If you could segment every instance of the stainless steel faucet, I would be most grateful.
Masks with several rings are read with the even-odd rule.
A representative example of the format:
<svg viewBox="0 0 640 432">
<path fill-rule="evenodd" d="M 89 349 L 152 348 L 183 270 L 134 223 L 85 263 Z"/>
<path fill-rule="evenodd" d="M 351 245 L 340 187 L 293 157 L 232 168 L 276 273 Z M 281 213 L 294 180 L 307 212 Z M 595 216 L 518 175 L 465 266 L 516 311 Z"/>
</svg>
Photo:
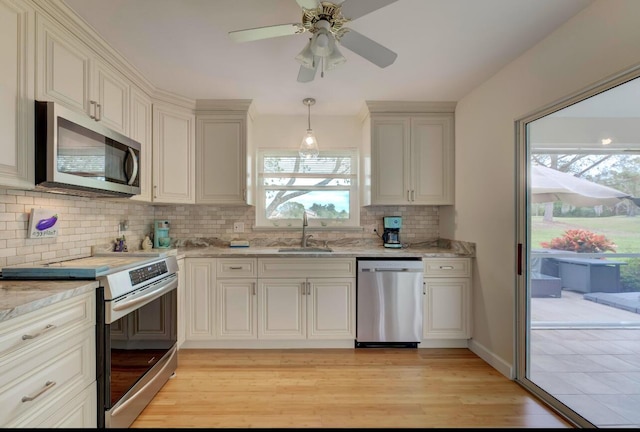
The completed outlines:
<svg viewBox="0 0 640 432">
<path fill-rule="evenodd" d="M 308 221 L 306 211 L 303 212 L 302 228 L 302 232 L 301 247 L 304 248 L 308 247 L 307 243 L 309 238 L 310 238 L 314 235 L 306 235 L 306 228 L 308 225 Z"/>
</svg>

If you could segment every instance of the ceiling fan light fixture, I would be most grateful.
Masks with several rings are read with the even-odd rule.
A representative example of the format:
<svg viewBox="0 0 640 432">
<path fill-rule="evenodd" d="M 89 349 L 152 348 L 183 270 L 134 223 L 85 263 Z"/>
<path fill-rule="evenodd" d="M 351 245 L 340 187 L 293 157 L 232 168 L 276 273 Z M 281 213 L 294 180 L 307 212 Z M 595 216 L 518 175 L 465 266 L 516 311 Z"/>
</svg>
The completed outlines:
<svg viewBox="0 0 640 432">
<path fill-rule="evenodd" d="M 311 51 L 314 55 L 322 57 L 326 57 L 331 54 L 335 47 L 335 39 L 329 31 L 325 29 L 319 29 L 312 39 L 310 46 Z"/>
<path fill-rule="evenodd" d="M 302 139 L 301 144 L 299 150 L 299 156 L 304 159 L 313 159 L 319 155 L 319 151 L 318 142 L 311 128 L 310 119 L 310 109 L 311 105 L 315 104 L 315 98 L 306 98 L 302 101 L 308 108 L 308 127 L 306 132 Z"/>
<path fill-rule="evenodd" d="M 303 49 L 295 58 L 301 65 L 310 69 L 314 69 L 314 57 L 313 53 L 311 49 L 311 43 L 312 39 L 310 38 L 308 42 Z"/>
<path fill-rule="evenodd" d="M 330 70 L 346 62 L 347 59 L 341 53 L 336 45 L 333 50 L 331 54 L 326 58 L 326 70 Z"/>
</svg>

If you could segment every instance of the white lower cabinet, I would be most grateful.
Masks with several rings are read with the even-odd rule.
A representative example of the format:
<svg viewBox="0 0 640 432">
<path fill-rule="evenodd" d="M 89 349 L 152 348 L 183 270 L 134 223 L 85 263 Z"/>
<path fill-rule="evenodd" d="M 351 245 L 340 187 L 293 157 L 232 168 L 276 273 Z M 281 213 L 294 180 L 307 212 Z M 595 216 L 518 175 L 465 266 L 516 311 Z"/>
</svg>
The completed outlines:
<svg viewBox="0 0 640 432">
<path fill-rule="evenodd" d="M 186 321 L 186 340 L 189 346 L 199 346 L 198 341 L 216 341 L 220 347 L 226 342 L 238 347 L 237 343 L 256 341 L 251 347 L 260 347 L 260 341 L 292 341 L 296 340 L 353 341 L 355 337 L 355 258 L 329 258 L 187 258 L 185 262 L 186 274 L 186 309 L 184 314 Z"/>
<path fill-rule="evenodd" d="M 442 339 L 471 339 L 472 329 L 471 302 L 472 298 L 471 285 L 471 258 L 424 258 L 424 282 L 425 286 L 424 297 L 423 340 Z"/>
<path fill-rule="evenodd" d="M 215 294 L 216 280 L 216 262 L 215 258 L 187 258 L 185 261 L 185 279 L 186 283 L 185 298 L 185 340 L 209 340 L 216 338 L 214 314 L 216 309 L 216 298 Z"/>
<path fill-rule="evenodd" d="M 92 291 L 51 305 L 10 320 L 0 323 L 0 332 L 3 336 L 0 341 L 0 426 L 8 428 L 25 427 L 74 427 L 95 428 L 97 424 L 96 381 L 95 298 L 96 292 Z"/>
<path fill-rule="evenodd" d="M 355 303 L 355 278 L 284 278 L 280 279 L 259 279 L 259 302 L 261 306 L 258 312 L 258 334 L 260 339 L 348 339 L 353 340 L 355 336 L 355 315 L 353 311 Z"/>
<path fill-rule="evenodd" d="M 257 311 L 257 260 L 253 258 L 218 258 L 217 263 L 217 276 L 216 293 L 217 303 L 216 307 L 217 317 L 216 327 L 218 339 L 236 340 L 257 339 L 257 321 L 256 317 Z"/>
<path fill-rule="evenodd" d="M 265 258 L 258 260 L 258 338 L 263 339 L 314 339 L 351 340 L 355 339 L 355 258 Z"/>
<path fill-rule="evenodd" d="M 216 304 L 215 288 L 216 282 L 216 262 L 215 258 L 187 258 L 185 261 L 185 279 L 186 283 L 185 298 L 185 338 L 187 341 L 198 340 L 209 340 L 215 338 L 215 323 L 214 316 Z"/>
</svg>

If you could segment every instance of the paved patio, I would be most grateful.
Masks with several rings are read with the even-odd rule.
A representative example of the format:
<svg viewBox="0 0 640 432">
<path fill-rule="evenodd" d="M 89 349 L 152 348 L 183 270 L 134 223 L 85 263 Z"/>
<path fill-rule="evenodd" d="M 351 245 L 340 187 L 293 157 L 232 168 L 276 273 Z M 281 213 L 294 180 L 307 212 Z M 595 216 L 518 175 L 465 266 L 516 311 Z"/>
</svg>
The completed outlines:
<svg viewBox="0 0 640 432">
<path fill-rule="evenodd" d="M 583 293 L 563 290 L 561 298 L 531 298 L 531 310 L 530 379 L 592 423 L 599 427 L 640 427 L 640 314 L 583 299 Z"/>
</svg>

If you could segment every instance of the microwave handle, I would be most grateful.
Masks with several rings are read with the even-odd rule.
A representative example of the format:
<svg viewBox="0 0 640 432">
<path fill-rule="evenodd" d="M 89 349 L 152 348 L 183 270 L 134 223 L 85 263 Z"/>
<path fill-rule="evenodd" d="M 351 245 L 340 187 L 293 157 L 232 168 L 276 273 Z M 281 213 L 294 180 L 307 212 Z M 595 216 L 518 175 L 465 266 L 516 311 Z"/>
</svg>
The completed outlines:
<svg viewBox="0 0 640 432">
<path fill-rule="evenodd" d="M 133 167 L 132 172 L 127 184 L 132 185 L 136 179 L 136 178 L 138 174 L 138 159 L 135 153 L 132 148 L 128 148 L 128 150 L 133 162 Z"/>
</svg>

